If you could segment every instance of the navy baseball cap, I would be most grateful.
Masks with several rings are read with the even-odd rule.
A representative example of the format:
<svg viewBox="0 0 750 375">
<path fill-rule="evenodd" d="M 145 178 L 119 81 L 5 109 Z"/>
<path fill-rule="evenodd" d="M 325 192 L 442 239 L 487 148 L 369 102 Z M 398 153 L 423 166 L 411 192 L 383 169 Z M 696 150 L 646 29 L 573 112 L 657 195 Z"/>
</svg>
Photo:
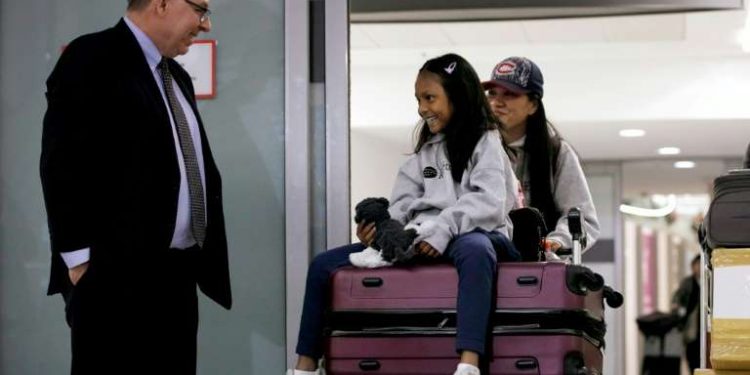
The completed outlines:
<svg viewBox="0 0 750 375">
<path fill-rule="evenodd" d="M 490 80 L 482 83 L 483 88 L 487 90 L 493 87 L 501 87 L 512 92 L 524 94 L 533 93 L 537 93 L 541 98 L 543 95 L 543 88 L 544 80 L 540 69 L 534 62 L 524 57 L 510 57 L 505 59 L 496 65 L 492 72 Z"/>
</svg>

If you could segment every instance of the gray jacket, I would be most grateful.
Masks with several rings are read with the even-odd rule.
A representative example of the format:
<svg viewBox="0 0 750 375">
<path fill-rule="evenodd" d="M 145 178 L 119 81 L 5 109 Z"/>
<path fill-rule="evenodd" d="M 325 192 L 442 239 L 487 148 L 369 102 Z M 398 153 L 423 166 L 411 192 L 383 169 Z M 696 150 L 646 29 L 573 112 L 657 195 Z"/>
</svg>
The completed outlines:
<svg viewBox="0 0 750 375">
<path fill-rule="evenodd" d="M 510 237 L 510 222 L 508 214 L 516 202 L 517 183 L 508 157 L 502 150 L 500 135 L 497 131 L 487 131 L 477 143 L 459 184 L 453 181 L 443 134 L 437 134 L 427 141 L 418 153 L 414 154 L 403 164 L 398 173 L 391 197 L 390 213 L 393 218 L 405 224 L 417 227 L 419 235 L 415 242 L 426 241 L 442 254 L 452 238 L 479 229 L 487 231 L 498 231 Z"/>
<path fill-rule="evenodd" d="M 547 235 L 548 239 L 561 243 L 563 248 L 572 248 L 572 237 L 568 227 L 566 214 L 570 208 L 575 207 L 579 208 L 584 219 L 583 226 L 587 236 L 587 246 L 585 250 L 589 249 L 599 237 L 600 229 L 595 209 L 587 182 L 578 158 L 570 145 L 566 141 L 561 141 L 557 162 L 556 171 L 552 181 L 553 197 L 557 208 L 562 214 L 552 231 Z M 509 145 L 511 152 L 515 154 L 512 158 L 516 174 L 522 183 L 526 203 L 530 203 L 530 179 L 528 171 L 528 160 L 523 149 L 525 136 Z"/>
</svg>

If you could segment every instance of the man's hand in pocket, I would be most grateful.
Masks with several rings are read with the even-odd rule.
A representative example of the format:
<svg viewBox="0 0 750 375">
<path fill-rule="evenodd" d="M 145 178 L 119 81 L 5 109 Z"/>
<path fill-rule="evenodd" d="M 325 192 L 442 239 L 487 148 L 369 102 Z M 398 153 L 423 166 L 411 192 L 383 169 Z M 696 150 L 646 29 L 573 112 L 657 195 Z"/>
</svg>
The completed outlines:
<svg viewBox="0 0 750 375">
<path fill-rule="evenodd" d="M 74 286 L 76 285 L 87 270 L 90 262 L 86 262 L 69 269 L 69 277 L 71 281 L 71 282 Z"/>
</svg>

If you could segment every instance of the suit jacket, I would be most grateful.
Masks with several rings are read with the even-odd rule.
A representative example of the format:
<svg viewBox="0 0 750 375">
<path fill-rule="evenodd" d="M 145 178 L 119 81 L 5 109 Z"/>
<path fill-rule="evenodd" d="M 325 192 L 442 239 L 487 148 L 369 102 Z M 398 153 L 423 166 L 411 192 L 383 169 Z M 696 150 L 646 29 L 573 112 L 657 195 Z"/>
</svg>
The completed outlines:
<svg viewBox="0 0 750 375">
<path fill-rule="evenodd" d="M 89 273 L 95 269 L 109 281 L 126 283 L 135 278 L 148 281 L 159 274 L 160 260 L 170 246 L 175 226 L 180 178 L 177 155 L 167 109 L 138 42 L 124 21 L 120 20 L 115 27 L 77 38 L 67 46 L 47 81 L 48 108 L 44 118 L 40 169 L 52 249 L 52 264 L 48 294 L 68 291 L 71 285 L 60 253 L 90 247 Z M 197 117 L 203 150 L 207 217 L 206 239 L 201 250 L 197 282 L 203 292 L 222 306 L 230 308 L 231 300 L 220 174 L 215 164 L 195 102 L 194 92 L 190 77 L 175 61 L 169 59 L 170 70 Z"/>
</svg>

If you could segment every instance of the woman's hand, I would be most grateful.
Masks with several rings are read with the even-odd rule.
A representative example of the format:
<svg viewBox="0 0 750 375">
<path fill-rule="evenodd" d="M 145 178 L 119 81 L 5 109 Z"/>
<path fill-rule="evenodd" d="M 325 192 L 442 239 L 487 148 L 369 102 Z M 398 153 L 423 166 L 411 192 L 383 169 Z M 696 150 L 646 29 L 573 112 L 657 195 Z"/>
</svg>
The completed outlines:
<svg viewBox="0 0 750 375">
<path fill-rule="evenodd" d="M 366 223 L 362 222 L 357 225 L 357 229 L 356 234 L 361 243 L 369 247 L 372 243 L 375 237 L 376 229 L 374 223 Z"/>
<path fill-rule="evenodd" d="M 416 246 L 416 249 L 417 253 L 426 256 L 426 257 L 435 258 L 441 255 L 440 252 L 439 252 L 428 243 L 424 241 L 420 241 Z"/>
<path fill-rule="evenodd" d="M 555 252 L 561 248 L 562 244 L 557 241 L 548 239 L 545 239 L 545 250 Z"/>
</svg>

